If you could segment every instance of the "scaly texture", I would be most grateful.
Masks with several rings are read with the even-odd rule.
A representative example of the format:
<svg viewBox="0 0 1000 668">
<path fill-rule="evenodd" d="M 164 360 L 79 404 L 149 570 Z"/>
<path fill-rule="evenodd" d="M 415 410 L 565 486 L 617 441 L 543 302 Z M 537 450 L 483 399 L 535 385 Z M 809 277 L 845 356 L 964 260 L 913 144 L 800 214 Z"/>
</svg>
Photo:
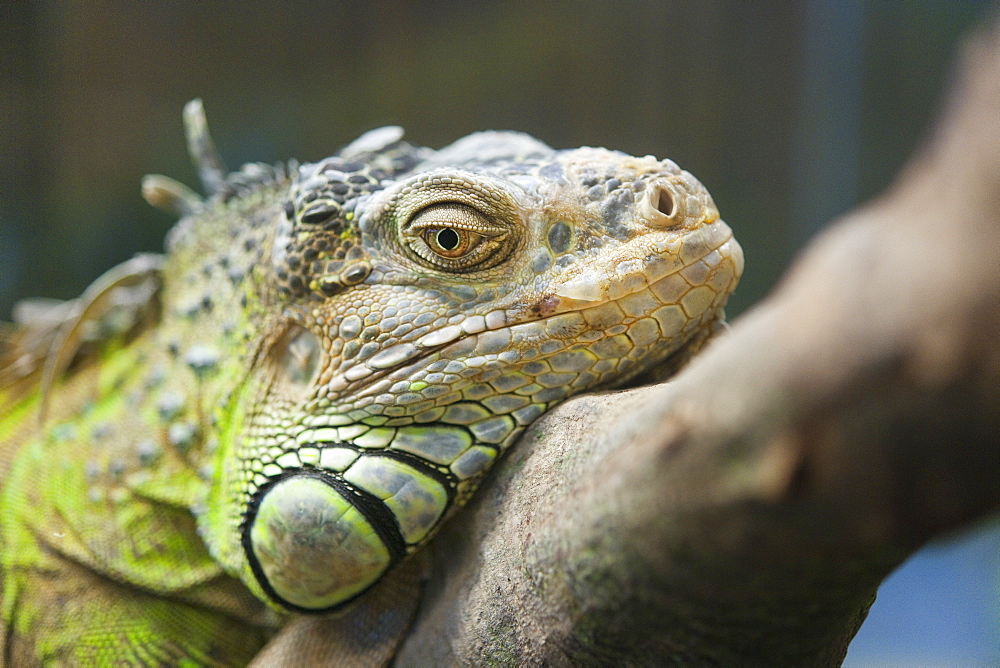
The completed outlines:
<svg viewBox="0 0 1000 668">
<path fill-rule="evenodd" d="M 702 185 L 671 162 L 591 148 L 556 151 L 521 133 L 477 133 L 436 152 L 404 143 L 399 128 L 377 129 L 315 165 L 249 165 L 227 176 L 214 152 L 198 102 L 185 110 L 190 146 L 211 196 L 206 202 L 172 180 L 151 176 L 143 185 L 148 200 L 185 215 L 168 237 L 166 257 L 140 257 L 110 272 L 74 304 L 37 309 L 3 337 L 0 364 L 0 468 L 5 478 L 0 504 L 3 646 L 6 663 L 246 663 L 291 613 L 339 612 L 430 538 L 445 518 L 468 498 L 492 464 L 532 421 L 563 398 L 596 387 L 620 384 L 655 367 L 680 365 L 714 330 L 742 269 L 742 253 Z"/>
</svg>

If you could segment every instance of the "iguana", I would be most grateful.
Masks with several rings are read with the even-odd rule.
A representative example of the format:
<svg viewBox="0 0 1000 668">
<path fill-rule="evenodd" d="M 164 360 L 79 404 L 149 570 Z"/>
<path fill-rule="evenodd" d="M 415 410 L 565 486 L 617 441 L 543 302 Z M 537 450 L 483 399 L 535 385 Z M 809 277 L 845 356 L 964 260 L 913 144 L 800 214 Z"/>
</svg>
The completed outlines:
<svg viewBox="0 0 1000 668">
<path fill-rule="evenodd" d="M 397 126 L 367 132 L 332 157 L 310 164 L 250 164 L 228 175 L 213 147 L 199 100 L 184 110 L 189 145 L 208 198 L 162 176 L 147 177 L 142 187 L 148 201 L 182 215 L 167 237 L 165 255 L 140 255 L 105 274 L 76 301 L 48 307 L 24 306 L 0 339 L 0 550 L 3 664 L 238 665 L 250 662 L 277 630 L 302 614 L 353 614 L 371 587 L 428 541 L 442 522 L 468 499 L 489 469 L 532 420 L 574 393 L 623 383 L 655 367 L 676 368 L 715 331 L 742 270 L 742 253 L 702 184 L 672 162 L 595 148 L 557 151 L 522 133 L 476 132 L 438 151 L 408 144 Z"/>
</svg>

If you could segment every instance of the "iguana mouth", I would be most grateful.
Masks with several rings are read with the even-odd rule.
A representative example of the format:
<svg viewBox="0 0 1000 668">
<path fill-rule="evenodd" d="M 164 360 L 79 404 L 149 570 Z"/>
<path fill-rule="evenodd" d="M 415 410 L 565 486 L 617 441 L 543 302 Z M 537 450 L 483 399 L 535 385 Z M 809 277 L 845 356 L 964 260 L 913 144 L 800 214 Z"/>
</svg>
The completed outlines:
<svg viewBox="0 0 1000 668">
<path fill-rule="evenodd" d="M 744 258 L 727 225 L 719 219 L 683 236 L 644 241 L 648 254 L 637 258 L 634 247 L 624 248 L 620 260 L 611 255 L 611 265 L 617 272 L 598 275 L 590 269 L 575 273 L 552 287 L 543 298 L 522 309 L 530 317 L 511 323 L 508 310 L 467 317 L 463 322 L 430 331 L 414 341 L 397 344 L 353 365 L 323 384 L 320 390 L 355 398 L 384 392 L 393 382 L 410 377 L 414 371 L 437 360 L 474 360 L 480 356 L 509 354 L 513 364 L 519 351 L 533 342 L 562 341 L 566 344 L 594 341 L 608 334 L 626 333 L 636 322 L 651 318 L 658 323 L 660 339 L 675 337 L 682 330 L 690 331 L 707 316 L 720 311 L 733 283 L 740 276 Z"/>
</svg>

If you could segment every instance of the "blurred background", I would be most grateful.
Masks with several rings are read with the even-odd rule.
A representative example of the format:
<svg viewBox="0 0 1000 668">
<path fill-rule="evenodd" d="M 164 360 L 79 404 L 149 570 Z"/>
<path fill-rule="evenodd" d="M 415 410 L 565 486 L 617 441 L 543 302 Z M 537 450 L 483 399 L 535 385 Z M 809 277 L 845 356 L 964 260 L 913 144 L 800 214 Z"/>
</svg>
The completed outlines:
<svg viewBox="0 0 1000 668">
<path fill-rule="evenodd" d="M 593 145 L 672 158 L 706 184 L 745 249 L 748 269 L 728 312 L 733 317 L 766 295 L 804 244 L 831 219 L 884 190 L 917 144 L 948 91 L 948 77 L 960 38 L 998 9 L 986 1 L 805 0 L 800 2 L 640 1 L 493 2 L 449 0 L 429 2 L 128 2 L 0 0 L 0 319 L 8 320 L 13 303 L 24 296 L 73 297 L 104 270 L 140 251 L 158 251 L 172 219 L 144 204 L 138 182 L 145 173 L 164 173 L 194 186 L 198 181 L 186 155 L 180 114 L 185 101 L 202 96 L 217 145 L 231 169 L 246 161 L 318 160 L 364 131 L 385 124 L 403 124 L 410 141 L 437 147 L 479 129 L 519 129 L 560 148 Z M 927 548 L 888 580 L 848 656 L 848 664 L 1000 664 L 1000 527 L 994 524 Z"/>
</svg>

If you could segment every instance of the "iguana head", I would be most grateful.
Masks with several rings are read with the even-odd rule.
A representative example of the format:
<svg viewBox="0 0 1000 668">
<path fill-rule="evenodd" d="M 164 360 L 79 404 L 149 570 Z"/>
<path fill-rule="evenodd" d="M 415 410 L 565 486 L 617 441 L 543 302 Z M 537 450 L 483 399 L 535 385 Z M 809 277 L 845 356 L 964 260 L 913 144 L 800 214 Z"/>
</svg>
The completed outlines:
<svg viewBox="0 0 1000 668">
<path fill-rule="evenodd" d="M 449 513 L 467 499 L 491 465 L 532 421 L 567 396 L 598 387 L 619 384 L 706 339 L 742 271 L 742 254 L 702 184 L 671 162 L 594 148 L 556 151 L 521 133 L 476 133 L 436 152 L 402 143 L 399 129 L 387 128 L 364 136 L 332 158 L 298 167 L 288 183 L 275 190 L 256 263 L 246 281 L 247 307 L 257 312 L 259 335 L 249 342 L 249 368 L 226 406 L 212 494 L 200 520 L 203 535 L 217 557 L 269 603 L 286 610 L 330 611 L 355 598 L 430 537 Z"/>
</svg>

